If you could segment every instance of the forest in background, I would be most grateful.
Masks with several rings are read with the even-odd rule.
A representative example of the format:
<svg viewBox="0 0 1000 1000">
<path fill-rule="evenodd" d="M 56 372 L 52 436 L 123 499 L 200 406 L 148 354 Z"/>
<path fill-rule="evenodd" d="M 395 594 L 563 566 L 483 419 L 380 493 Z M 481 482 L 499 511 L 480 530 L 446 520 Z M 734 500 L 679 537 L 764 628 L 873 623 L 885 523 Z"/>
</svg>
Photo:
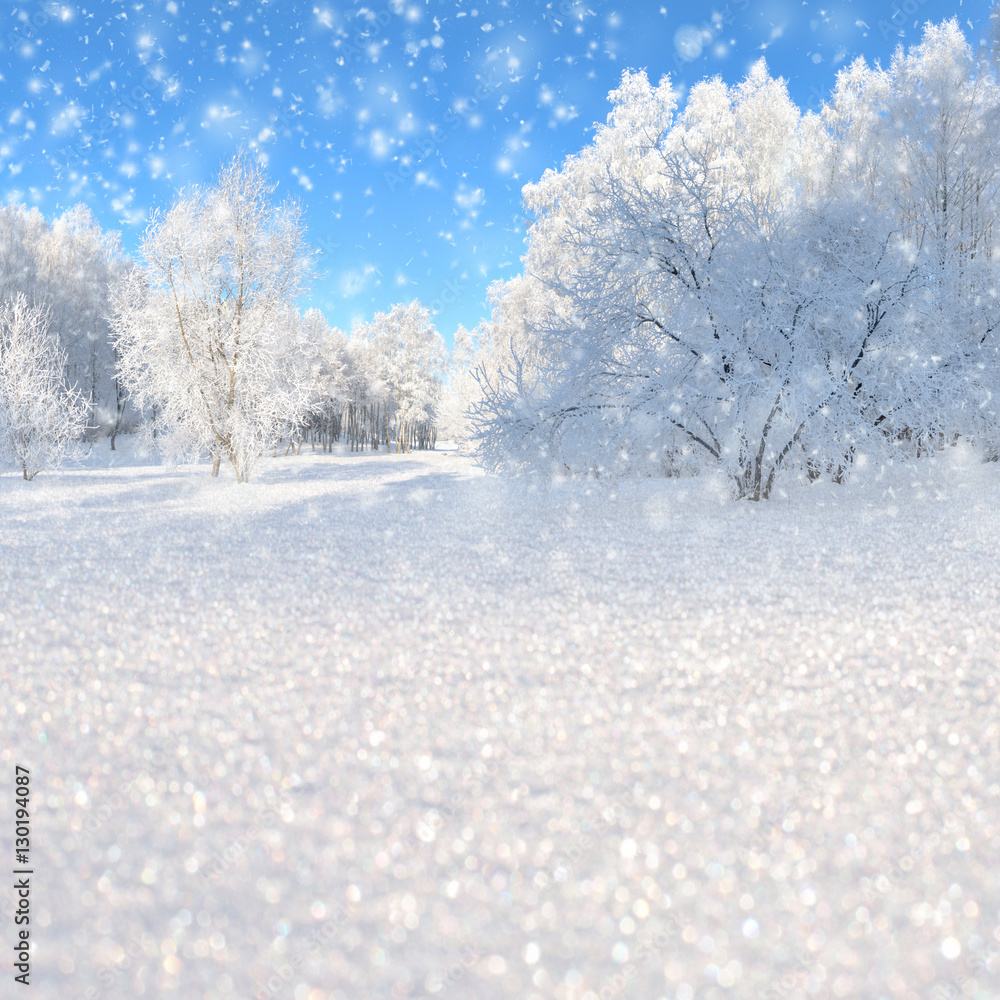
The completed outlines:
<svg viewBox="0 0 1000 1000">
<path fill-rule="evenodd" d="M 81 206 L 50 222 L 16 204 L 0 210 L 0 451 L 27 478 L 55 463 L 74 441 L 141 431 L 168 455 L 208 455 L 215 475 L 225 461 L 242 482 L 255 474 L 263 457 L 311 441 L 326 450 L 345 438 L 352 450 L 432 448 L 439 435 L 455 440 L 494 472 L 674 476 L 721 470 L 739 498 L 764 499 L 781 479 L 846 481 L 856 467 L 927 456 L 964 439 L 989 461 L 1000 456 L 997 236 L 1000 93 L 995 66 L 976 56 L 956 21 L 927 26 L 921 43 L 882 68 L 859 60 L 839 73 L 832 94 L 819 112 L 801 112 L 761 59 L 739 85 L 708 79 L 691 89 L 682 108 L 668 76 L 654 86 L 643 72 L 626 71 L 592 144 L 523 190 L 532 218 L 521 274 L 490 289 L 491 316 L 471 332 L 459 328 L 450 354 L 420 302 L 396 306 L 345 334 L 297 305 L 308 290 L 310 255 L 300 209 L 292 200 L 274 206 L 264 172 L 244 151 L 222 169 L 215 187 L 188 190 L 152 219 L 134 262 Z"/>
</svg>

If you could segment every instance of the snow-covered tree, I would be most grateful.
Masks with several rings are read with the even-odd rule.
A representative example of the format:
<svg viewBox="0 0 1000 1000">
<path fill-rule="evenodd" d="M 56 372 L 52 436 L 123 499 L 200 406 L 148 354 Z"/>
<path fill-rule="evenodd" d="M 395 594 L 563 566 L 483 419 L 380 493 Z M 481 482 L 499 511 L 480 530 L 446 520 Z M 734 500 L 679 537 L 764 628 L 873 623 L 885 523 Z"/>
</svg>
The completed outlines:
<svg viewBox="0 0 1000 1000">
<path fill-rule="evenodd" d="M 457 329 L 448 359 L 448 375 L 442 390 L 439 412 L 440 433 L 446 438 L 455 442 L 460 452 L 466 452 L 470 449 L 473 431 L 470 410 L 478 395 L 478 386 L 475 376 L 477 353 L 473 334 L 460 324 Z"/>
<path fill-rule="evenodd" d="M 276 207 L 270 200 L 273 190 L 264 173 L 244 151 L 222 170 L 216 187 L 184 192 L 170 210 L 155 217 L 141 242 L 141 268 L 118 284 L 113 322 L 121 379 L 142 405 L 157 405 L 174 450 L 186 452 L 208 451 L 213 458 L 212 475 L 217 475 L 223 457 L 228 459 L 240 483 L 251 477 L 266 447 L 273 444 L 278 427 L 299 420 L 308 404 L 309 386 L 289 378 L 287 367 L 279 365 L 288 312 L 305 279 L 307 257 L 299 206 L 289 200 Z"/>
<path fill-rule="evenodd" d="M 924 452 L 962 432 L 985 442 L 996 435 L 998 281 L 994 243 L 1000 101 L 993 78 L 976 78 L 970 51 L 955 23 L 927 28 L 922 44 L 882 72 L 857 63 L 842 74 L 830 106 L 803 116 L 761 60 L 735 88 L 714 79 L 695 86 L 680 114 L 668 79 L 653 88 L 643 74 L 627 72 L 611 98 L 614 108 L 591 145 L 524 191 L 533 214 L 524 277 L 508 284 L 495 311 L 519 337 L 499 338 L 479 361 L 481 397 L 474 405 L 484 462 L 491 467 L 582 472 L 678 472 L 707 465 L 725 471 L 739 497 L 766 498 L 784 471 L 842 479 L 856 462 L 887 454 L 915 437 Z"/>
<path fill-rule="evenodd" d="M 982 41 L 981 55 L 984 63 L 990 67 L 995 78 L 1000 78 L 1000 2 L 992 2 L 986 25 L 985 36 Z"/>
<path fill-rule="evenodd" d="M 79 438 L 85 423 L 85 410 L 80 394 L 66 388 L 63 379 L 65 356 L 58 348 L 50 330 L 48 310 L 43 306 L 31 304 L 22 292 L 0 302 L 0 454 L 19 467 L 25 480 L 30 480 L 42 470 L 57 465 L 71 442 Z"/>
<path fill-rule="evenodd" d="M 0 206 L 0 300 L 12 299 L 19 292 L 48 311 L 50 332 L 65 359 L 63 374 L 67 387 L 79 387 L 89 402 L 87 434 L 116 433 L 124 423 L 127 398 L 115 376 L 115 359 L 108 322 L 110 288 L 129 265 L 122 252 L 118 233 L 103 233 L 86 207 L 79 205 L 48 223 L 37 210 L 17 205 Z"/>
<path fill-rule="evenodd" d="M 868 410 L 885 433 L 924 452 L 961 433 L 994 450 L 997 442 L 997 332 L 1000 322 L 996 244 L 1000 206 L 1000 94 L 995 76 L 981 72 L 956 22 L 927 26 L 921 43 L 908 52 L 898 49 L 888 70 L 870 69 L 860 60 L 839 75 L 834 93 L 822 116 L 831 136 L 827 169 L 829 201 L 853 212 L 889 251 L 876 256 L 881 269 L 908 275 L 906 296 L 896 300 L 894 337 L 884 342 L 886 367 L 880 382 L 869 380 L 858 392 L 869 399 Z"/>
<path fill-rule="evenodd" d="M 301 338 L 306 346 L 303 352 L 313 358 L 310 397 L 308 407 L 307 423 L 303 430 L 307 429 L 313 440 L 313 450 L 318 437 L 323 453 L 331 451 L 334 442 L 340 439 L 343 410 L 347 404 L 350 362 L 347 337 L 341 330 L 330 326 L 323 315 L 316 309 L 309 309 L 301 319 Z"/>
<path fill-rule="evenodd" d="M 36 272 L 39 285 L 34 300 L 48 307 L 53 335 L 67 359 L 66 384 L 78 386 L 89 403 L 88 432 L 91 437 L 117 433 L 124 417 L 127 397 L 116 377 L 116 357 L 110 334 L 110 290 L 130 266 L 122 251 L 119 234 L 103 232 L 86 206 L 79 205 L 53 220 L 39 241 L 36 250 Z"/>
<path fill-rule="evenodd" d="M 351 451 L 364 451 L 366 447 L 376 451 L 383 442 L 389 449 L 389 436 L 388 419 L 384 412 L 385 400 L 385 388 L 378 376 L 378 357 L 374 346 L 370 339 L 357 335 L 357 328 L 347 344 L 347 362 L 344 374 L 345 385 L 344 390 L 343 431 Z"/>
<path fill-rule="evenodd" d="M 413 447 L 431 447 L 441 390 L 441 373 L 446 359 L 443 340 L 429 320 L 429 311 L 415 299 L 407 305 L 397 304 L 387 313 L 377 312 L 371 321 L 358 325 L 352 332 L 350 344 L 357 370 L 365 375 L 363 393 L 376 409 L 375 427 L 383 427 L 378 437 L 388 450 L 394 440 L 396 453 L 407 452 Z"/>
</svg>

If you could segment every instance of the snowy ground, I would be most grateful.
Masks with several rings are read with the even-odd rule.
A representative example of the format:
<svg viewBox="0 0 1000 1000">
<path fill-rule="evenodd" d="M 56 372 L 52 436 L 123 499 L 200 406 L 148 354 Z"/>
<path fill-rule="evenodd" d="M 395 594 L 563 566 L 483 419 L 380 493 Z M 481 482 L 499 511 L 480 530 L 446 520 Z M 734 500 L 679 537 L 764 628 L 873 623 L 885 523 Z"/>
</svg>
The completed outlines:
<svg viewBox="0 0 1000 1000">
<path fill-rule="evenodd" d="M 530 484 L 490 480 L 457 455 L 278 458 L 248 487 L 208 479 L 206 468 L 124 465 L 109 470 L 103 452 L 83 466 L 26 482 L 0 478 L 0 625 L 3 864 L 12 856 L 14 764 L 32 769 L 33 999 L 157 997 L 321 1000 L 549 998 L 914 998 L 1000 995 L 1000 470 L 951 456 L 858 488 L 803 488 L 766 505 L 730 504 L 709 484 L 671 482 Z M 12 891 L 2 889 L 4 994 L 12 993 Z"/>
</svg>

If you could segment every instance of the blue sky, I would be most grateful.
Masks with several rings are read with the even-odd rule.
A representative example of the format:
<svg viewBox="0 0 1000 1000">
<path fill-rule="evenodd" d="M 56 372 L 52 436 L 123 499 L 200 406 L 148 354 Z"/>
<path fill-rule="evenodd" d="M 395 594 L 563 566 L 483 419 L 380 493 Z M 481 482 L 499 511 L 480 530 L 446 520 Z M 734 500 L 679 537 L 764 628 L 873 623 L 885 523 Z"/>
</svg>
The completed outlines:
<svg viewBox="0 0 1000 1000">
<path fill-rule="evenodd" d="M 817 108 L 840 68 L 860 55 L 887 63 L 896 44 L 917 44 L 923 23 L 956 16 L 971 41 L 984 35 L 989 4 L 906 0 L 866 3 L 738 0 L 712 5 L 685 3 L 517 3 L 480 0 L 445 3 L 385 0 L 365 4 L 157 0 L 112 3 L 34 3 L 7 8 L 0 37 L 0 197 L 38 207 L 47 217 L 83 201 L 105 228 L 121 229 L 126 249 L 134 249 L 153 209 L 169 206 L 179 187 L 211 180 L 240 144 L 248 144 L 264 159 L 278 192 L 301 200 L 312 246 L 320 251 L 310 301 L 344 330 L 378 310 L 417 297 L 434 310 L 437 327 L 449 342 L 458 323 L 471 327 L 488 312 L 485 295 L 489 282 L 518 273 L 526 227 L 520 188 L 589 142 L 594 124 L 607 116 L 607 96 L 626 68 L 645 68 L 654 81 L 666 72 L 682 88 L 715 73 L 734 83 L 763 54 L 773 75 L 784 76 L 799 106 Z"/>
</svg>

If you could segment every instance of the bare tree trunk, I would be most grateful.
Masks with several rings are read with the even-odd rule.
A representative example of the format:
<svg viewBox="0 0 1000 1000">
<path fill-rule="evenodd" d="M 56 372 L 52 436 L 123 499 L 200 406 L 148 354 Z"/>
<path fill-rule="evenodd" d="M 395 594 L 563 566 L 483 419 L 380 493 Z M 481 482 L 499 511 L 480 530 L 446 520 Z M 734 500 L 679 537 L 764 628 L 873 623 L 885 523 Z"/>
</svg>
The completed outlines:
<svg viewBox="0 0 1000 1000">
<path fill-rule="evenodd" d="M 96 407 L 97 399 L 97 385 L 98 381 L 97 370 L 97 349 L 96 340 L 91 343 L 90 362 L 90 379 L 91 383 L 90 394 L 91 409 L 87 436 L 91 441 L 95 441 L 97 436 L 96 433 L 98 428 Z"/>
</svg>

